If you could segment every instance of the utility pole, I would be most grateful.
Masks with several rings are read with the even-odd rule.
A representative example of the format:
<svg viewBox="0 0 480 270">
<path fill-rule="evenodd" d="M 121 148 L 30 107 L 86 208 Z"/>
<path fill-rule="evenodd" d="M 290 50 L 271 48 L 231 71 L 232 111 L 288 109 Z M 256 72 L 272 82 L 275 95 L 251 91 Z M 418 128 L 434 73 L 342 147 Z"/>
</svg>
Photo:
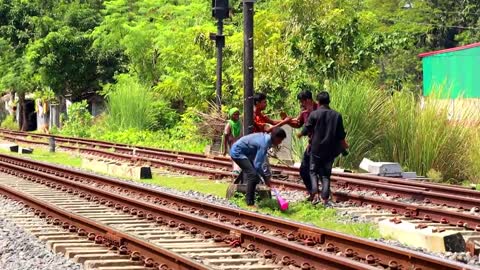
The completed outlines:
<svg viewBox="0 0 480 270">
<path fill-rule="evenodd" d="M 254 17 L 254 6 L 255 0 L 243 0 L 243 13 L 244 19 L 243 23 L 244 37 L 244 65 L 243 69 L 244 81 L 244 135 L 252 133 L 253 129 L 253 105 L 254 71 L 254 38 L 253 40 L 254 32 L 254 23 L 253 25 Z"/>
<path fill-rule="evenodd" d="M 212 0 L 212 16 L 217 19 L 217 33 L 210 33 L 210 40 L 215 40 L 216 44 L 217 55 L 216 78 L 216 96 L 215 103 L 217 107 L 218 111 L 221 111 L 222 101 L 222 76 L 223 54 L 223 49 L 225 45 L 225 37 L 223 34 L 223 20 L 229 17 L 229 7 L 228 0 Z"/>
</svg>

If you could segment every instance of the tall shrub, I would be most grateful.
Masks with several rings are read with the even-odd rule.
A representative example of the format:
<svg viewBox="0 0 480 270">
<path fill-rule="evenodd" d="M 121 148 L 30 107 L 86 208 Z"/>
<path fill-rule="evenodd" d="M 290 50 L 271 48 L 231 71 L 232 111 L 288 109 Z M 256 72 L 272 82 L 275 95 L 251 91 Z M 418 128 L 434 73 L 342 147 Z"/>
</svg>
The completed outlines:
<svg viewBox="0 0 480 270">
<path fill-rule="evenodd" d="M 349 79 L 342 78 L 337 80 L 329 86 L 327 88 L 331 96 L 331 107 L 342 114 L 347 135 L 347 139 L 350 145 L 349 154 L 346 158 L 339 159 L 340 166 L 352 168 L 357 168 L 359 164 L 364 157 L 372 156 L 374 152 L 374 148 L 380 143 L 382 136 L 384 127 L 388 114 L 384 105 L 388 101 L 388 97 L 383 91 L 379 91 L 372 83 L 358 78 Z"/>
<path fill-rule="evenodd" d="M 417 96 L 409 92 L 399 92 L 394 94 L 389 103 L 390 109 L 389 120 L 384 130 L 386 139 L 382 140 L 381 150 L 385 159 L 398 162 L 407 169 L 413 170 L 422 175 L 427 175 L 432 169 L 441 173 L 445 179 L 459 179 L 467 177 L 469 147 L 472 137 L 471 129 L 455 123 L 448 119 L 449 108 L 447 103 L 434 96 L 426 99 L 422 107 Z M 462 119 L 457 119 L 458 123 L 462 123 Z M 468 117 L 467 113 L 461 117 Z"/>
<path fill-rule="evenodd" d="M 154 125 L 156 116 L 154 109 L 154 101 L 152 93 L 134 77 L 126 76 L 120 76 L 117 83 L 110 88 L 107 94 L 107 111 L 108 115 L 106 121 L 109 129 L 113 131 L 131 129 L 144 130 L 150 128 Z"/>
</svg>

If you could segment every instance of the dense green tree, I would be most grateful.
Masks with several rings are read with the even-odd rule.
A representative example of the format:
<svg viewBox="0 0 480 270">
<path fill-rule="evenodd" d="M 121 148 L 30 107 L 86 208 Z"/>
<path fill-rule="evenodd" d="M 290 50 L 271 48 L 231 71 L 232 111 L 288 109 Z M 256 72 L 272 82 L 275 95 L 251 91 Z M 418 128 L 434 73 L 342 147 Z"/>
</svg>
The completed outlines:
<svg viewBox="0 0 480 270">
<path fill-rule="evenodd" d="M 60 96 L 67 95 L 79 96 L 83 93 L 100 90 L 105 83 L 115 83 L 114 75 L 123 74 L 135 77 L 158 97 L 179 107 L 188 106 L 206 108 L 215 95 L 215 43 L 209 39 L 209 34 L 215 31 L 215 21 L 211 16 L 210 3 L 202 0 L 104 0 L 30 0 L 0 0 L 0 36 L 2 45 L 0 78 L 2 90 L 23 92 L 50 87 Z M 320 89 L 331 79 L 354 74 L 376 82 L 386 89 L 418 91 L 421 82 L 421 62 L 417 56 L 420 52 L 451 47 L 477 41 L 480 37 L 480 4 L 475 0 L 466 0 L 458 3 L 445 0 L 320 0 L 266 0 L 256 3 L 255 24 L 255 90 L 267 92 L 274 107 L 288 106 L 298 91 L 305 88 Z M 241 1 L 231 1 L 233 17 L 227 20 L 225 25 L 226 43 L 224 58 L 224 104 L 240 105 L 242 101 L 243 77 L 242 73 L 243 45 Z M 28 78 L 27 82 L 21 83 L 22 78 Z"/>
</svg>

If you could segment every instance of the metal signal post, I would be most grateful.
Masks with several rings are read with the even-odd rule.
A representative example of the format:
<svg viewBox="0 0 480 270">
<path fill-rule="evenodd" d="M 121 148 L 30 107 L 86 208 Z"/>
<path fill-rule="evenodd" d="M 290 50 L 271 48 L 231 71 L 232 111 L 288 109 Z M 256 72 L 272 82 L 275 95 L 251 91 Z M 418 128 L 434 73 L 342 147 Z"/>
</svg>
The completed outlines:
<svg viewBox="0 0 480 270">
<path fill-rule="evenodd" d="M 243 24 L 244 36 L 244 65 L 243 69 L 244 81 L 244 134 L 246 135 L 252 133 L 253 129 L 253 105 L 254 71 L 254 41 L 253 37 L 254 33 L 253 29 L 254 6 L 255 0 L 243 0 L 243 12 L 244 20 Z"/>
<path fill-rule="evenodd" d="M 210 40 L 215 40 L 216 44 L 217 53 L 216 80 L 216 100 L 215 102 L 219 111 L 221 111 L 222 97 L 222 76 L 223 54 L 223 48 L 225 45 L 225 37 L 223 34 L 223 20 L 229 17 L 229 5 L 228 0 L 212 0 L 212 16 L 217 19 L 217 33 L 210 33 Z"/>
</svg>

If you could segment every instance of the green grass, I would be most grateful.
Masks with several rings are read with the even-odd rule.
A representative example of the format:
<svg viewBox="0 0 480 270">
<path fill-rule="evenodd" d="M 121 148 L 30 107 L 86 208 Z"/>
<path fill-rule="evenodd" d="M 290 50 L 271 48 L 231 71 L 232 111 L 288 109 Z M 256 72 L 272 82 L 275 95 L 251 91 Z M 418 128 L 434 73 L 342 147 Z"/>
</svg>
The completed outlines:
<svg viewBox="0 0 480 270">
<path fill-rule="evenodd" d="M 24 154 L 14 153 L 1 148 L 1 150 L 3 153 L 26 158 L 30 158 L 34 160 L 58 164 L 75 167 L 81 167 L 81 157 L 77 155 L 73 155 L 69 153 L 59 152 L 51 153 L 47 150 L 39 148 L 34 148 L 33 154 Z"/>
<path fill-rule="evenodd" d="M 266 199 L 258 202 L 258 212 L 297 221 L 309 223 L 318 227 L 361 237 L 366 238 L 379 238 L 380 236 L 377 225 L 370 223 L 353 223 L 347 218 L 340 217 L 335 209 L 329 208 L 325 208 L 322 206 L 314 206 L 306 202 L 291 203 L 288 210 L 284 212 L 280 211 L 276 199 Z M 242 208 L 248 209 L 243 196 L 237 196 L 231 200 Z"/>
<path fill-rule="evenodd" d="M 224 182 L 220 182 L 204 179 L 194 177 L 182 176 L 166 176 L 154 175 L 152 179 L 133 180 L 136 181 L 171 188 L 183 191 L 194 190 L 206 194 L 211 194 L 220 197 L 224 198 L 226 196 L 226 192 L 228 184 Z"/>
<path fill-rule="evenodd" d="M 365 238 L 372 238 L 379 237 L 378 227 L 371 223 L 350 223 L 348 219 L 344 219 L 338 216 L 336 209 L 326 209 L 320 206 L 315 207 L 308 203 L 292 203 L 286 212 L 281 212 L 278 207 L 276 200 L 264 200 L 258 203 L 259 212 L 296 221 L 310 223 L 318 227 L 337 231 Z M 193 190 L 206 194 L 211 194 L 225 199 L 228 183 L 186 176 L 169 176 L 156 174 L 150 179 L 135 180 L 123 178 L 127 180 L 156 185 L 184 191 Z M 40 149 L 35 149 L 33 154 L 29 155 L 21 155 L 30 159 L 46 162 L 77 167 L 81 167 L 81 157 L 79 156 L 61 152 L 51 153 L 46 150 Z M 246 209 L 247 207 L 243 196 L 237 196 L 231 200 L 242 208 Z M 4 150 L 1 150 L 12 155 L 20 155 L 15 153 L 10 153 Z"/>
</svg>

